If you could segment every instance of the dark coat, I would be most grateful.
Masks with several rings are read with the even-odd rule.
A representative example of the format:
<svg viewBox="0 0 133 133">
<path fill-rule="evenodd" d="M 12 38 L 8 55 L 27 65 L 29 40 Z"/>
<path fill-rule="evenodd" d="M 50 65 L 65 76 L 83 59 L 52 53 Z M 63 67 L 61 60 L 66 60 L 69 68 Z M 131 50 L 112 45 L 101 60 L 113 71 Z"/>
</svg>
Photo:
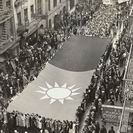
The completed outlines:
<svg viewBox="0 0 133 133">
<path fill-rule="evenodd" d="M 100 131 L 100 133 L 107 133 L 107 129 L 104 127 L 102 127 Z"/>
</svg>

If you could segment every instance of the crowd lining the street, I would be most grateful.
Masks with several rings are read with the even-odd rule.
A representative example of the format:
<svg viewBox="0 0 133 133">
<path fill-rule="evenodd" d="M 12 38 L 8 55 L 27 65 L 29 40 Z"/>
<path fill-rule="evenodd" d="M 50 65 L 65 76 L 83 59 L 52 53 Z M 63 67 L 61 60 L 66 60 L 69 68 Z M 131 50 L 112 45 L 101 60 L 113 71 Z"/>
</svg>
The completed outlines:
<svg viewBox="0 0 133 133">
<path fill-rule="evenodd" d="M 101 57 L 97 67 L 92 77 L 91 82 L 86 91 L 84 94 L 84 97 L 80 107 L 78 107 L 77 114 L 78 119 L 79 123 L 81 123 L 83 116 L 85 112 L 88 108 L 89 106 L 89 112 L 90 112 L 85 121 L 86 125 L 84 126 L 83 133 L 107 133 L 107 128 L 105 132 L 101 129 L 106 128 L 102 126 L 100 130 L 100 126 L 97 121 L 98 117 L 104 122 L 104 120 L 102 116 L 102 104 L 116 105 L 117 103 L 122 104 L 123 104 L 123 92 L 124 94 L 123 85 L 123 77 L 125 73 L 125 69 L 121 69 L 125 66 L 126 62 L 130 48 L 131 44 L 131 40 L 129 36 L 126 33 L 126 27 L 122 35 L 116 43 L 115 48 L 112 43 L 108 46 L 105 52 L 102 57 Z"/>
</svg>

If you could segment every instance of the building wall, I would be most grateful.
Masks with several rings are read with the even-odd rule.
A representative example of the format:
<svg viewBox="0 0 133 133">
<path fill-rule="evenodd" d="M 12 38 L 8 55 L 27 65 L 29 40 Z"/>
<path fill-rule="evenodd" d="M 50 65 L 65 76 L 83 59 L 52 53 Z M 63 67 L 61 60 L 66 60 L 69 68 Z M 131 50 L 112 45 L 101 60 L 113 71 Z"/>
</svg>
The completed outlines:
<svg viewBox="0 0 133 133">
<path fill-rule="evenodd" d="M 46 0 L 34 0 L 36 1 L 36 10 L 39 10 L 37 8 L 41 8 L 41 14 L 45 14 L 46 12 L 46 5 L 45 7 L 46 3 Z M 38 13 L 39 13 L 39 12 L 38 11 Z"/>
<path fill-rule="evenodd" d="M 21 13 L 21 25 L 25 25 L 24 26 L 28 23 L 26 23 L 24 17 L 25 19 L 24 11 L 27 7 L 28 13 L 28 21 L 29 23 L 32 22 L 31 11 L 31 5 L 35 6 L 34 7 L 34 13 L 38 13 L 44 15 L 48 14 L 47 15 L 47 26 L 50 26 L 49 23 L 51 20 L 51 26 L 53 29 L 54 25 L 54 17 L 58 14 L 59 14 L 63 13 L 64 9 L 69 11 L 72 10 L 71 6 L 70 6 L 72 2 L 73 1 L 74 1 L 74 5 L 76 4 L 78 0 L 21 0 L 20 1 L 24 1 L 20 5 L 16 7 L 15 5 L 16 1 L 19 1 L 19 0 L 13 0 L 14 17 L 15 21 L 15 25 L 16 29 L 20 26 L 19 23 L 18 17 L 17 14 L 20 13 Z M 57 1 L 57 4 L 54 8 L 54 2 Z M 49 2 L 50 4 L 50 11 L 49 8 Z M 41 7 L 41 8 L 39 11 L 38 8 L 39 8 Z M 40 4 L 41 2 L 41 6 Z"/>
<path fill-rule="evenodd" d="M 64 10 L 66 10 L 70 12 L 72 9 L 72 7 L 70 10 L 70 2 L 73 1 L 74 1 L 74 4 L 75 6 L 78 0 L 57 0 L 57 4 L 54 8 L 54 1 L 56 0 L 45 0 L 45 5 L 46 5 L 44 10 L 42 11 L 45 12 L 46 12 L 48 16 L 48 18 L 47 22 L 48 20 L 47 24 L 48 22 L 48 27 L 50 27 L 49 21 L 50 22 L 51 20 L 51 25 L 52 27 L 51 28 L 55 27 L 54 26 L 54 17 L 58 14 L 60 14 L 64 12 Z M 49 2 L 50 4 L 50 11 L 49 8 Z"/>
<path fill-rule="evenodd" d="M 57 0 L 57 4 L 54 8 L 54 5 L 53 0 L 46 0 L 48 1 L 47 5 L 49 4 L 50 1 L 50 10 L 48 9 L 49 7 L 47 6 L 47 10 L 48 20 L 48 26 L 50 26 L 49 22 L 51 21 L 51 28 L 55 27 L 54 26 L 54 19 L 55 15 L 60 14 L 62 11 L 63 13 L 63 8 L 66 8 L 66 0 L 61 0 L 61 2 L 60 4 L 60 0 Z"/>
<path fill-rule="evenodd" d="M 35 0 L 21 0 L 19 1 L 23 1 L 20 5 L 16 6 L 15 5 L 16 2 L 20 0 L 13 0 L 13 4 L 14 14 L 15 23 L 16 29 L 18 28 L 19 24 L 19 22 L 17 14 L 21 13 L 21 21 L 22 25 L 26 25 L 26 23 L 31 23 L 30 22 L 32 21 L 32 17 L 31 12 L 32 14 L 31 10 L 31 6 L 33 5 L 33 9 L 35 14 Z M 28 21 L 26 22 L 25 19 L 25 17 L 24 10 L 27 9 L 27 13 Z"/>
<path fill-rule="evenodd" d="M 1 7 L 0 12 L 1 12 L 0 15 L 1 13 L 0 20 L 0 54 L 4 54 L 2 53 L 4 52 L 10 47 L 14 44 L 12 43 L 15 39 L 15 33 L 14 20 L 12 6 L 12 1 L 10 0 L 0 0 L 0 9 Z"/>
</svg>

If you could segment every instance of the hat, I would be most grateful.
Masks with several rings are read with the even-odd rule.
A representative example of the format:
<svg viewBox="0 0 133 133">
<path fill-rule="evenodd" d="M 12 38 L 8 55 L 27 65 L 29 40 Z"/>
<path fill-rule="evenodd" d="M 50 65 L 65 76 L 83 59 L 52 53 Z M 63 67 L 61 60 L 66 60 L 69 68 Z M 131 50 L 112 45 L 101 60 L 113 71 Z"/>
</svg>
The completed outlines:
<svg viewBox="0 0 133 133">
<path fill-rule="evenodd" d="M 14 130 L 14 133 L 18 133 L 17 130 Z"/>
<path fill-rule="evenodd" d="M 99 98 L 98 100 L 99 102 L 103 100 Z"/>
<path fill-rule="evenodd" d="M 40 133 L 43 133 L 43 130 L 40 130 Z"/>
</svg>

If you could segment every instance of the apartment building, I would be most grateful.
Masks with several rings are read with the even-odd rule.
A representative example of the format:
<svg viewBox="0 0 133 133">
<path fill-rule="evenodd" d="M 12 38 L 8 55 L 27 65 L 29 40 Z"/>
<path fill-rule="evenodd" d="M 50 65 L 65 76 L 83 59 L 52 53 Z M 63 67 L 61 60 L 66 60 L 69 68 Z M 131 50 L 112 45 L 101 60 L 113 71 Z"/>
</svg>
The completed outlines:
<svg viewBox="0 0 133 133">
<path fill-rule="evenodd" d="M 47 26 L 50 28 L 55 28 L 58 22 L 59 18 L 59 16 L 60 16 L 67 11 L 71 12 L 74 8 L 77 2 L 77 0 L 46 0 L 45 3 L 46 7 L 45 5 L 45 11 L 44 11 L 47 15 Z"/>
<path fill-rule="evenodd" d="M 45 17 L 43 20 L 43 15 L 41 14 L 42 12 L 42 0 L 13 0 L 14 17 L 15 21 L 15 26 L 17 30 L 17 33 L 20 34 L 23 30 L 28 29 L 28 33 L 31 34 L 37 30 L 38 29 L 39 25 L 43 24 L 45 27 L 46 22 L 45 21 Z"/>
<path fill-rule="evenodd" d="M 6 54 L 9 48 L 11 48 L 15 43 L 16 39 L 16 35 L 15 26 L 13 12 L 12 4 L 12 0 L 0 0 L 0 64 L 2 64 L 2 63 L 5 59 L 8 54 Z"/>
<path fill-rule="evenodd" d="M 28 36 L 30 37 L 34 36 L 37 32 L 38 29 L 43 23 L 44 27 L 52 28 L 56 28 L 57 25 L 59 21 L 59 16 L 63 15 L 67 11 L 71 13 L 73 11 L 76 4 L 78 0 L 0 0 L 0 48 L 0 66 L 4 65 L 3 64 L 2 62 L 8 58 L 8 57 L 15 56 L 19 53 L 19 43 L 20 39 L 19 35 L 20 35 L 26 30 L 28 30 Z"/>
</svg>

